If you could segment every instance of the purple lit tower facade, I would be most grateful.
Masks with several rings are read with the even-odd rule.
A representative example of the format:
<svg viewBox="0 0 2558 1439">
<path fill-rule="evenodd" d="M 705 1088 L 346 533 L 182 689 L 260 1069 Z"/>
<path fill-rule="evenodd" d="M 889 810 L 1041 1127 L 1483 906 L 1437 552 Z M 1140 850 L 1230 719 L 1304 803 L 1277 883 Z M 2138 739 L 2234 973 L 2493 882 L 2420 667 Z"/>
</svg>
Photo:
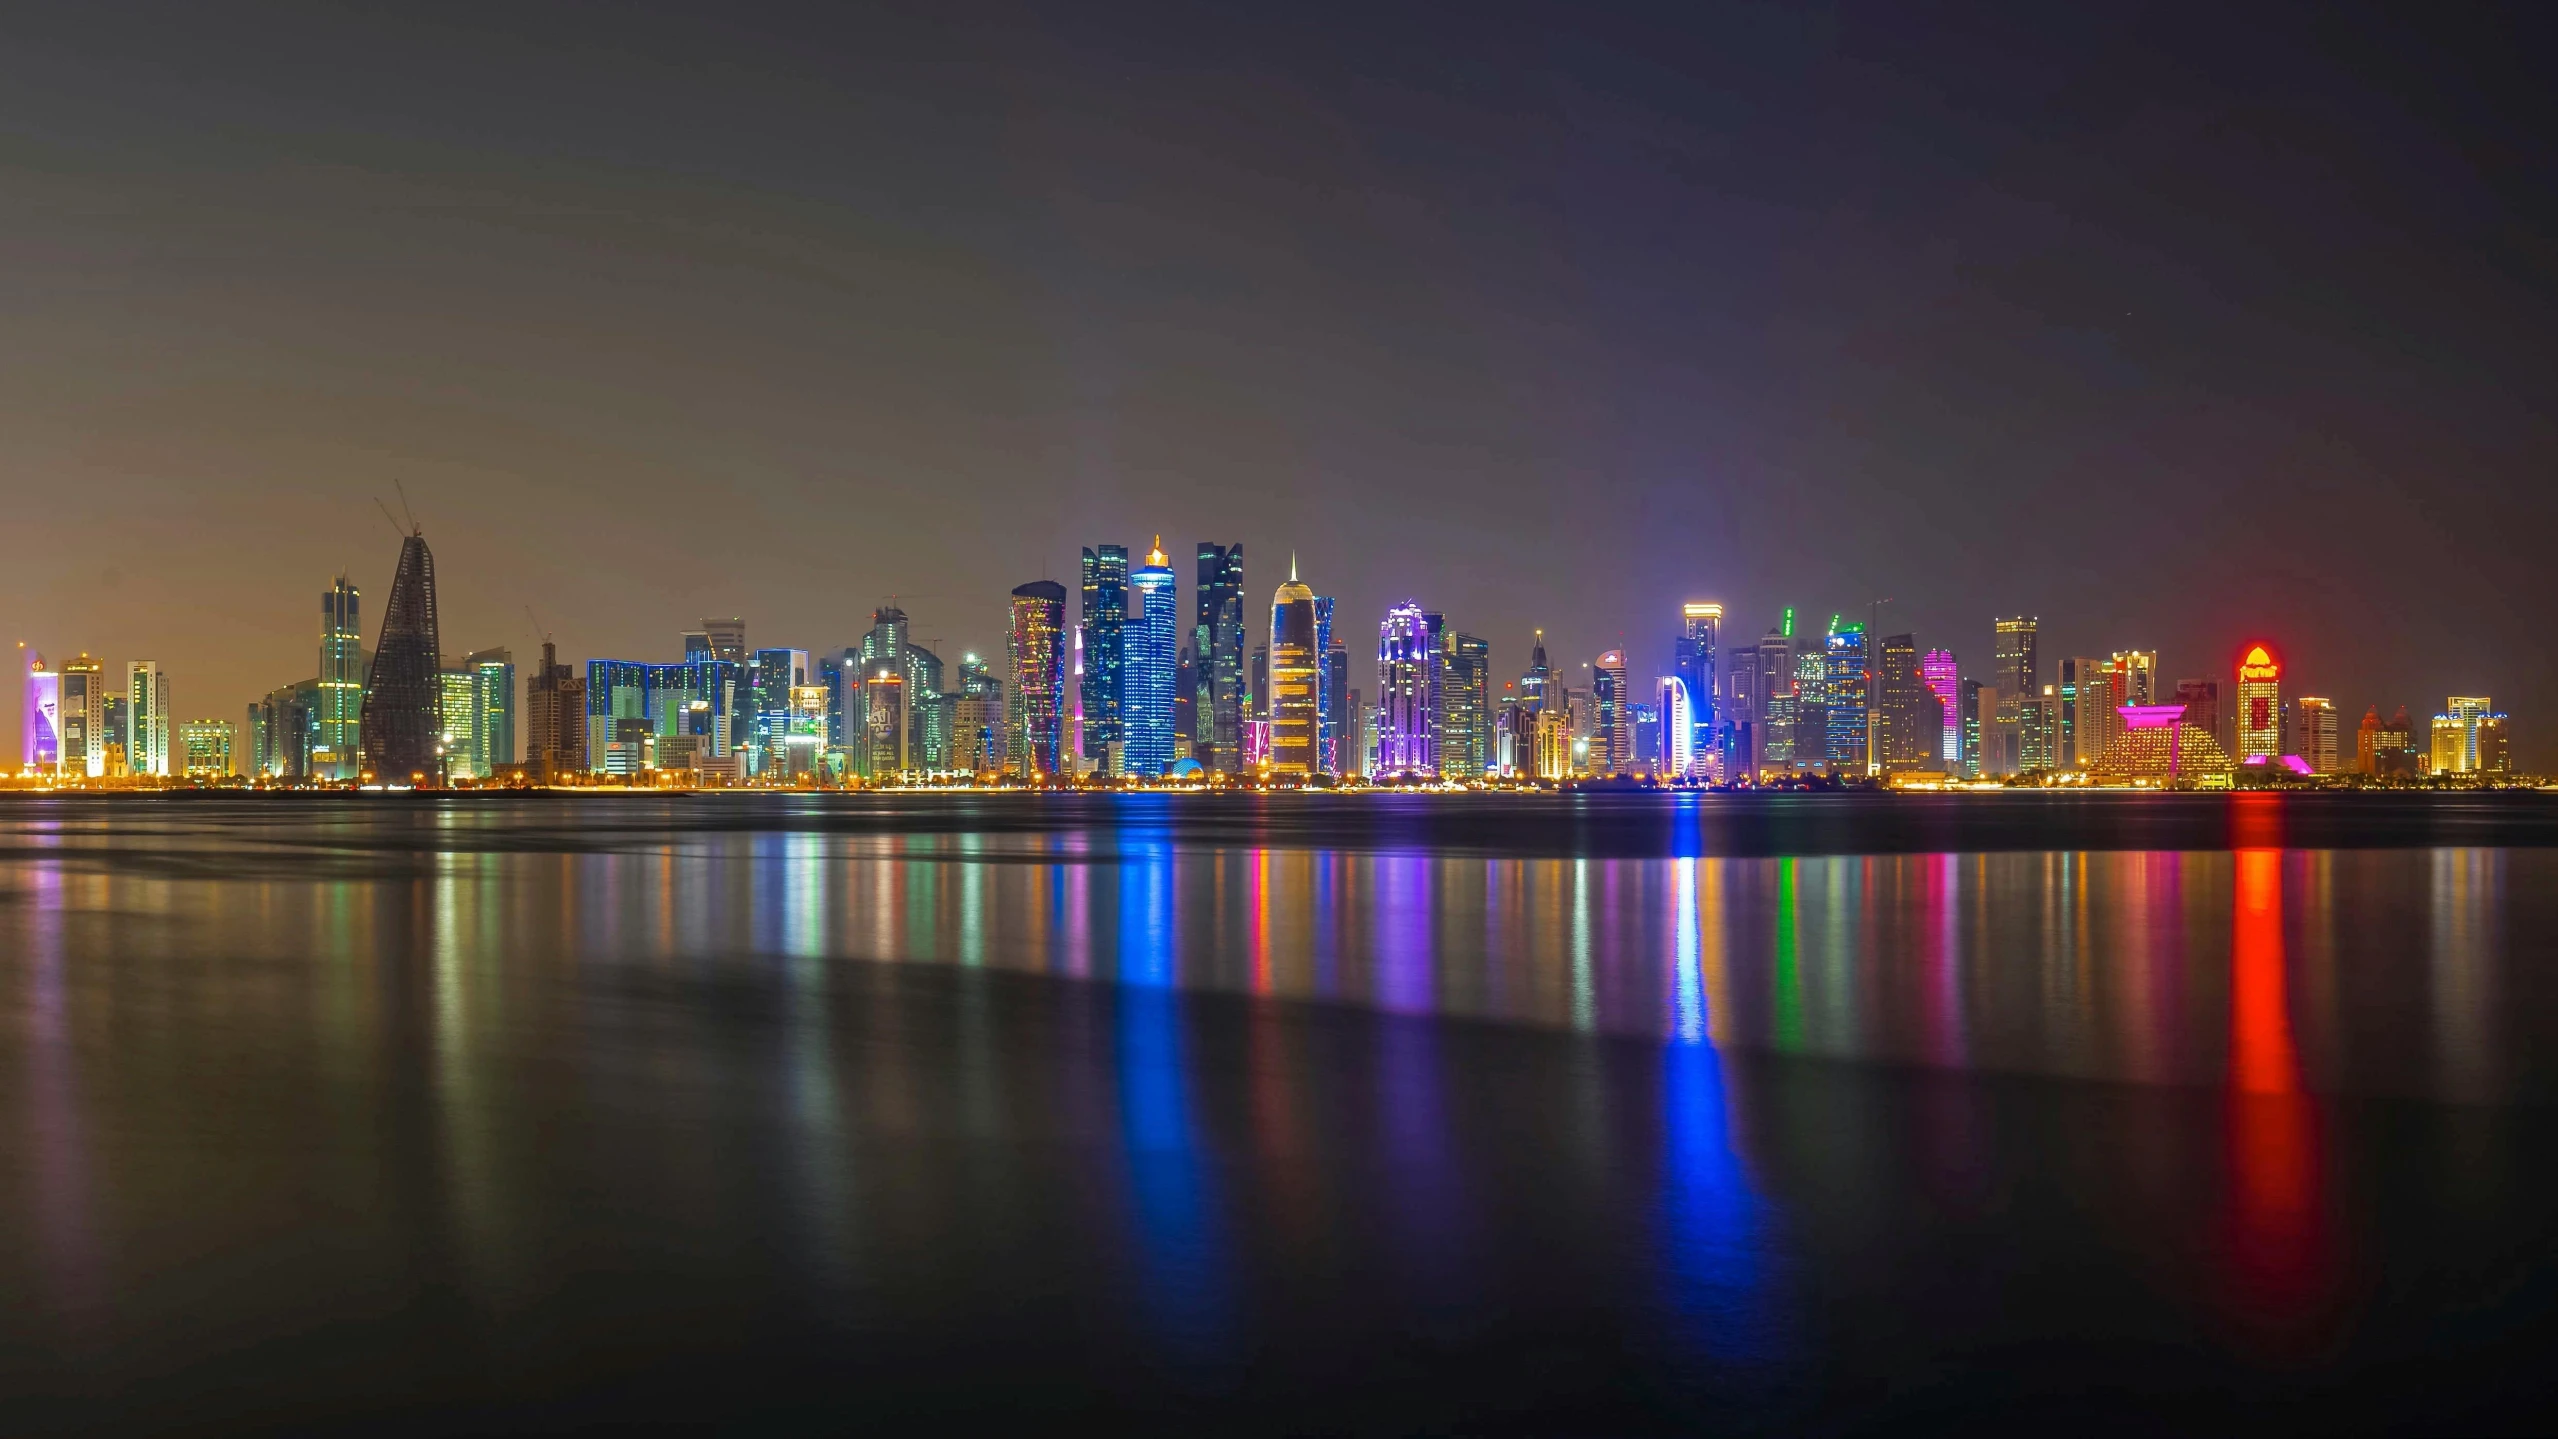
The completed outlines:
<svg viewBox="0 0 2558 1439">
<path fill-rule="evenodd" d="M 1942 704 L 1945 717 L 1942 750 L 1946 773 L 1958 773 L 1960 768 L 1962 737 L 1960 714 L 1961 681 L 1956 657 L 1947 649 L 1931 649 L 1924 655 L 1921 667 L 1922 680 Z"/>
<path fill-rule="evenodd" d="M 1375 774 L 1386 776 L 1410 773 L 1431 777 L 1437 774 L 1438 699 L 1441 691 L 1440 656 L 1433 620 L 1414 600 L 1391 608 L 1381 625 L 1378 659 L 1379 679 Z"/>
<path fill-rule="evenodd" d="M 25 702 L 22 729 L 24 770 L 52 773 L 60 765 L 60 675 L 46 667 L 40 653 L 29 651 L 24 688 Z"/>
</svg>

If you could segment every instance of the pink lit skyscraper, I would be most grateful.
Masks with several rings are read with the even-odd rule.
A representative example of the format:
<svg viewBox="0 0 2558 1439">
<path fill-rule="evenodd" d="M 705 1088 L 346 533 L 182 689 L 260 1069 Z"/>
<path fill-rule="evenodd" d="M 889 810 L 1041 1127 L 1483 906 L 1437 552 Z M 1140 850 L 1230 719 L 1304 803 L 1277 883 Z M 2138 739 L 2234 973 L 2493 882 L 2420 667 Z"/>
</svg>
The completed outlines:
<svg viewBox="0 0 2558 1439">
<path fill-rule="evenodd" d="M 1924 682 L 1942 703 L 1945 719 L 1942 757 L 1949 773 L 1956 772 L 1961 756 L 1962 727 L 1959 716 L 1960 678 L 1956 658 L 1949 650 L 1933 649 L 1925 654 L 1920 668 Z"/>
</svg>

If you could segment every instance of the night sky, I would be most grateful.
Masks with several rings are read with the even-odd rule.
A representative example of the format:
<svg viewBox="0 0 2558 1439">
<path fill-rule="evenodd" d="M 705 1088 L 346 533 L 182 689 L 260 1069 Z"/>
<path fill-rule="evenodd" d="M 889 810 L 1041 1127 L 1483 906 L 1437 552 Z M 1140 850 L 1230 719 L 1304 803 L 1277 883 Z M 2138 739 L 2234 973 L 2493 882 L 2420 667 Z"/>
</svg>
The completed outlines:
<svg viewBox="0 0 2558 1439">
<path fill-rule="evenodd" d="M 1795 604 L 1810 622 L 1868 607 L 1986 673 L 1993 614 L 2039 613 L 2045 657 L 2156 647 L 2164 677 L 2221 676 L 2242 639 L 2277 641 L 2294 691 L 2430 713 L 2448 692 L 2491 694 L 2513 714 L 2518 761 L 2558 765 L 2547 553 L 2558 530 L 2558 209 L 2546 10 L 2443 7 L 1608 8 L 923 6 L 906 18 L 839 7 L 55 6 L 12 15 L 0 45 L 0 481 L 9 497 L 0 625 L 48 655 L 161 660 L 178 714 L 234 718 L 255 693 L 314 673 L 320 591 L 341 566 L 364 588 L 370 644 L 399 545 L 375 503 L 403 484 L 437 556 L 446 649 L 534 645 L 528 606 L 572 658 L 676 659 L 679 633 L 706 614 L 743 614 L 753 643 L 840 647 L 892 593 L 943 652 L 997 649 L 1008 588 L 1071 573 L 1078 545 L 1165 536 L 1188 604 L 1196 541 L 1245 542 L 1256 642 L 1290 551 L 1341 612 L 1363 692 L 1378 612 L 1410 595 L 1492 642 L 1496 677 L 1515 677 L 1533 624 L 1572 666 L 1621 641 L 1657 674 L 1683 599 L 1723 599 L 1737 640 Z"/>
</svg>

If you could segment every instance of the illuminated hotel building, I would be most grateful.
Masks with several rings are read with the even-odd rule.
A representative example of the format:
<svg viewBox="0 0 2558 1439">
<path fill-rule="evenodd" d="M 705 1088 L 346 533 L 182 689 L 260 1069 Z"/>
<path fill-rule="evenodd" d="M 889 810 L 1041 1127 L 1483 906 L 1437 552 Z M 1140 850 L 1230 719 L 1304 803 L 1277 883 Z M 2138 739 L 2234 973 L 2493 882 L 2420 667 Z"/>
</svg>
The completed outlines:
<svg viewBox="0 0 2558 1439">
<path fill-rule="evenodd" d="M 360 594 L 343 574 L 323 596 L 323 631 L 319 655 L 318 688 L 319 707 L 314 717 L 313 743 L 309 762 L 315 778 L 352 779 L 361 768 L 361 723 L 365 679 L 360 629 Z"/>
<path fill-rule="evenodd" d="M 2493 711 L 2491 698 L 2454 696 L 2447 700 L 2446 711 L 2433 717 L 2431 728 L 2431 770 L 2435 774 L 2500 773 L 2507 769 L 2506 717 Z"/>
<path fill-rule="evenodd" d="M 61 757 L 60 675 L 47 668 L 40 653 L 27 650 L 22 721 L 22 768 L 26 771 L 49 774 L 59 770 Z"/>
<path fill-rule="evenodd" d="M 2186 721 L 2184 705 L 2119 706 L 2113 744 L 2085 767 L 2101 782 L 2169 787 L 2226 787 L 2231 781 L 2231 765 L 2215 739 L 2202 729 Z"/>
<path fill-rule="evenodd" d="M 2267 646 L 2256 643 L 2242 655 L 2236 670 L 2236 757 L 2241 764 L 2284 755 L 2281 720 L 2280 665 Z"/>
<path fill-rule="evenodd" d="M 1551 781 L 1561 780 L 1570 773 L 1572 762 L 1572 740 L 1568 718 L 1559 708 L 1536 712 L 1533 718 L 1533 771 L 1536 778 Z"/>
<path fill-rule="evenodd" d="M 126 695 L 128 712 L 126 750 L 128 772 L 132 775 L 166 777 L 172 773 L 169 702 L 166 679 L 154 661 L 128 662 Z"/>
<path fill-rule="evenodd" d="M 1694 725 L 1685 679 L 1677 674 L 1662 678 L 1659 688 L 1659 731 L 1661 750 L 1659 761 L 1662 773 L 1673 778 L 1690 778 L 1695 768 Z"/>
<path fill-rule="evenodd" d="M 2309 764 L 2315 774 L 2337 773 L 2340 767 L 2338 718 L 2332 702 L 2327 698 L 2302 696 L 2293 702 L 2294 742 L 2288 752 L 2297 755 Z"/>
<path fill-rule="evenodd" d="M 1409 773 L 1429 777 L 1438 775 L 1438 704 L 1443 689 L 1442 659 L 1430 618 L 1414 600 L 1391 608 L 1381 623 L 1378 657 L 1379 694 L 1375 773 L 1387 776 Z"/>
<path fill-rule="evenodd" d="M 1950 773 L 1961 772 L 1964 753 L 1964 731 L 1960 713 L 1961 681 L 1956 656 L 1949 650 L 1931 649 L 1926 652 L 1920 664 L 1920 672 L 1928 689 L 1939 701 L 1944 717 L 1941 757 L 1944 769 Z"/>
<path fill-rule="evenodd" d="M 1119 712 L 1125 773 L 1151 777 L 1163 775 L 1175 761 L 1174 696 L 1179 666 L 1177 578 L 1157 537 L 1145 563 L 1131 573 Z"/>
<path fill-rule="evenodd" d="M 1318 632 L 1316 599 L 1310 587 L 1300 582 L 1292 555 L 1289 580 L 1275 592 L 1270 628 L 1269 665 L 1270 771 L 1277 775 L 1308 778 L 1322 769 L 1318 752 L 1321 673 L 1321 640 Z"/>
<path fill-rule="evenodd" d="M 1682 627 L 1675 646 L 1674 661 L 1675 673 L 1686 682 L 1693 733 L 1691 743 L 1693 754 L 1709 758 L 1717 753 L 1721 716 L 1716 700 L 1719 693 L 1720 629 L 1724 611 L 1720 602 L 1689 602 L 1682 606 Z"/>
<path fill-rule="evenodd" d="M 1020 585 L 1012 591 L 1007 639 L 1010 674 L 1007 752 L 1009 766 L 1024 775 L 1047 776 L 1058 773 L 1065 703 L 1064 678 L 1065 588 L 1054 581 L 1042 580 Z"/>
</svg>

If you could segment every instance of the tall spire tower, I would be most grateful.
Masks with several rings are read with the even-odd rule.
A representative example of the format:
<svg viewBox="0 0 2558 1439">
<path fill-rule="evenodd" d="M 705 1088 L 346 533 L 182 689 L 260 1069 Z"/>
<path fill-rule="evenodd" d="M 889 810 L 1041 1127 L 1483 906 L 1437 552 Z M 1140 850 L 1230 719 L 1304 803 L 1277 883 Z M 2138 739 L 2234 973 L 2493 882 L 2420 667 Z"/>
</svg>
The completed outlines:
<svg viewBox="0 0 2558 1439">
<path fill-rule="evenodd" d="M 405 537 L 363 698 L 360 731 L 365 767 L 382 783 L 436 782 L 441 780 L 439 747 L 442 734 L 440 647 L 432 556 L 420 532 L 414 530 Z"/>
</svg>

